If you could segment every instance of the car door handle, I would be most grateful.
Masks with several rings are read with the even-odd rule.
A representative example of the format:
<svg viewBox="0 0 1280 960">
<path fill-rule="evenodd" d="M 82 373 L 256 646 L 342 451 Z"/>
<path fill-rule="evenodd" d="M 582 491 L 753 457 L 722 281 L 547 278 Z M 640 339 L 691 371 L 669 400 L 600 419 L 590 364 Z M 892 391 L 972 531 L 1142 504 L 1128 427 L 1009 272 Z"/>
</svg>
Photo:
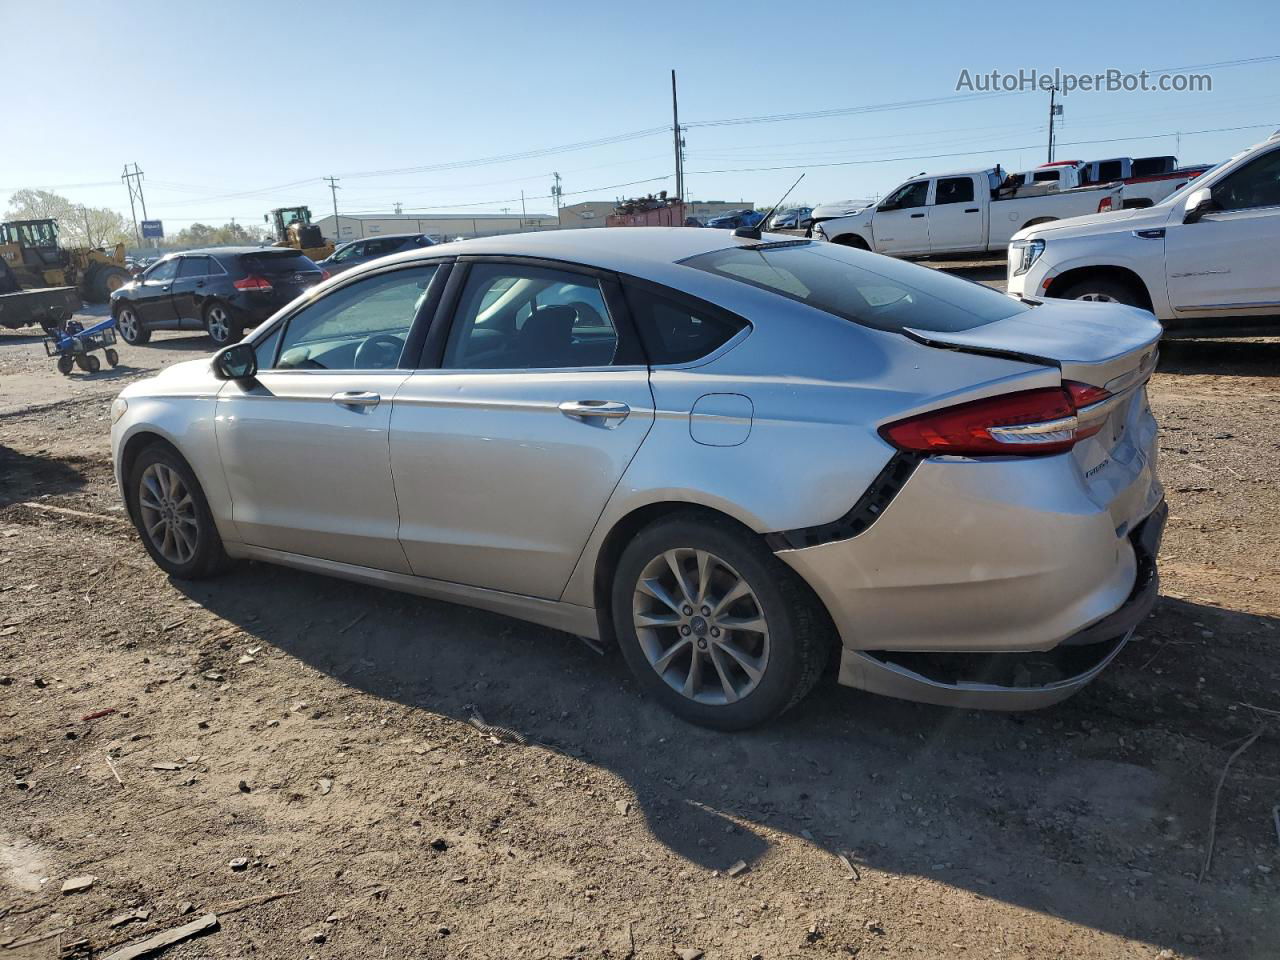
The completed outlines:
<svg viewBox="0 0 1280 960">
<path fill-rule="evenodd" d="M 558 405 L 559 410 L 567 417 L 587 422 L 595 420 L 602 421 L 602 425 L 611 427 L 619 424 L 630 414 L 630 408 L 626 403 L 613 401 L 585 400 L 583 401 L 565 401 Z"/>
<path fill-rule="evenodd" d="M 910 214 L 910 218 L 914 219 L 918 218 L 922 218 L 926 215 L 923 213 Z"/>
<path fill-rule="evenodd" d="M 980 212 L 980 208 L 967 208 L 963 211 L 966 213 L 976 213 Z"/>
<path fill-rule="evenodd" d="M 331 398 L 332 402 L 340 406 L 351 407 L 376 407 L 380 402 L 380 396 L 377 392 L 347 391 L 334 394 Z"/>
</svg>

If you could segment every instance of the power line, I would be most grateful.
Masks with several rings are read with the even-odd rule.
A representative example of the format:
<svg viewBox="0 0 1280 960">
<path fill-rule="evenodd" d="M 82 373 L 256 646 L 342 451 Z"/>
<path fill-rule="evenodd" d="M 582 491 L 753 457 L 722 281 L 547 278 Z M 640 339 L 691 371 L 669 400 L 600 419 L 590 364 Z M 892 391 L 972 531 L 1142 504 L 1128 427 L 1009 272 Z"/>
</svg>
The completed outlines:
<svg viewBox="0 0 1280 960">
<path fill-rule="evenodd" d="M 673 174 L 664 175 L 614 184 L 597 186 L 574 191 L 563 191 L 560 196 L 572 196 L 670 180 Z M 517 202 L 523 198 L 518 197 L 493 199 L 469 203 L 444 206 L 404 206 L 405 211 L 442 211 Z M 535 196 L 525 195 L 525 200 L 551 199 L 553 194 L 549 194 Z M 364 210 L 350 212 L 366 215 L 386 212 L 382 210 Z"/>
<path fill-rule="evenodd" d="M 919 155 L 800 164 L 794 164 L 747 168 L 727 168 L 712 170 L 692 171 L 698 175 L 750 172 L 766 172 L 801 169 L 866 165 L 914 160 L 936 159 L 1025 150 L 1040 149 L 1040 144 L 991 147 L 987 149 Z M 1276 122 L 1270 123 L 1187 131 L 1173 131 L 1157 134 L 1147 134 L 1125 137 L 1055 142 L 1059 146 L 1099 144 L 1163 138 L 1172 136 L 1227 132 L 1276 127 Z"/>
</svg>

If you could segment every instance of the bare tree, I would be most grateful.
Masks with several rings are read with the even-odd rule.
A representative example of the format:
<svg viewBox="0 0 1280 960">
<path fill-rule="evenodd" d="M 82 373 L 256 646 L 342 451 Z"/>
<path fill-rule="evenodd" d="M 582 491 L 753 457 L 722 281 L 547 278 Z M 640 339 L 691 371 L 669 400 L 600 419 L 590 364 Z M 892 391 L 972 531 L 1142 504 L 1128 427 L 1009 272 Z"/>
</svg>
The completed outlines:
<svg viewBox="0 0 1280 960">
<path fill-rule="evenodd" d="M 67 198 L 55 193 L 40 190 L 26 189 L 12 193 L 5 220 L 53 219 L 58 222 L 60 240 L 65 247 L 107 247 L 130 240 L 131 234 L 122 215 L 108 208 L 97 208 L 74 204 Z"/>
</svg>

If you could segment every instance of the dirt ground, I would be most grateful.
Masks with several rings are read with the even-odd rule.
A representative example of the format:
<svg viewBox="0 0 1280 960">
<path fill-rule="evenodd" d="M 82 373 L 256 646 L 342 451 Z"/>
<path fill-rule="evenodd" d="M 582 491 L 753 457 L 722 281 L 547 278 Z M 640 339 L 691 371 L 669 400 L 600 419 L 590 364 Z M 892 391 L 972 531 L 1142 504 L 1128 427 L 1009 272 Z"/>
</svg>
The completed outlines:
<svg viewBox="0 0 1280 960">
<path fill-rule="evenodd" d="M 77 955 L 107 956 L 112 948 L 215 912 L 219 929 L 166 950 L 164 958 L 635 958 L 705 957 L 1280 958 L 1280 576 L 1280 341 L 1168 343 L 1152 386 L 1171 516 L 1161 558 L 1164 582 L 1157 610 L 1113 666 L 1083 694 L 1053 709 L 1021 716 L 950 711 L 879 698 L 825 683 L 807 703 L 766 729 L 730 736 L 685 726 L 639 695 L 616 654 L 599 655 L 576 638 L 480 612 L 253 563 L 198 585 L 171 582 L 150 562 L 120 511 L 109 468 L 107 405 L 124 382 L 209 350 L 205 337 L 160 333 L 148 348 L 123 348 L 119 371 L 60 378 L 30 330 L 0 334 L 0 960 Z M 66 879 L 97 877 L 84 892 L 60 893 Z M 1230 756 L 1242 746 L 1227 775 L 1213 819 L 1215 787 Z M 1198 883 L 1214 822 L 1213 864 Z"/>
</svg>

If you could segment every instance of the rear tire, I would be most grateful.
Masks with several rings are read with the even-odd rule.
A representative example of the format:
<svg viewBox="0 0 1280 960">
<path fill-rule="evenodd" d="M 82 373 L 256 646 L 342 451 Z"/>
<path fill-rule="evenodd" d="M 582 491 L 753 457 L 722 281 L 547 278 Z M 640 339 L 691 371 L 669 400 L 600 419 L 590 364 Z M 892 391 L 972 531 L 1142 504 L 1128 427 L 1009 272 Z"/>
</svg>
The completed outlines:
<svg viewBox="0 0 1280 960">
<path fill-rule="evenodd" d="M 135 308 L 130 304 L 125 304 L 116 310 L 116 321 L 117 329 L 121 337 L 129 345 L 144 345 L 151 340 L 151 331 L 145 328 Z"/>
<path fill-rule="evenodd" d="M 224 304 L 216 301 L 206 306 L 204 313 L 204 321 L 205 327 L 210 337 L 218 347 L 238 342 L 244 337 L 244 326 L 235 315 L 231 308 Z"/>
<path fill-rule="evenodd" d="M 200 484 L 186 461 L 170 447 L 158 443 L 145 448 L 130 466 L 126 490 L 130 515 L 146 549 L 158 566 L 168 574 L 179 579 L 200 579 L 216 575 L 226 570 L 230 564 Z"/>
<path fill-rule="evenodd" d="M 682 512 L 642 530 L 623 551 L 614 574 L 611 596 L 613 622 L 623 656 L 643 690 L 678 716 L 693 723 L 721 730 L 741 730 L 770 720 L 801 701 L 816 684 L 826 663 L 830 640 L 827 617 L 809 588 L 754 535 L 729 521 Z M 682 572 L 683 586 L 677 581 L 672 559 Z"/>
<path fill-rule="evenodd" d="M 1099 277 L 1082 279 L 1064 289 L 1061 294 L 1057 294 L 1060 298 L 1096 302 L 1109 302 L 1141 307 L 1145 306 L 1137 292 L 1129 284 L 1107 277 Z"/>
</svg>

